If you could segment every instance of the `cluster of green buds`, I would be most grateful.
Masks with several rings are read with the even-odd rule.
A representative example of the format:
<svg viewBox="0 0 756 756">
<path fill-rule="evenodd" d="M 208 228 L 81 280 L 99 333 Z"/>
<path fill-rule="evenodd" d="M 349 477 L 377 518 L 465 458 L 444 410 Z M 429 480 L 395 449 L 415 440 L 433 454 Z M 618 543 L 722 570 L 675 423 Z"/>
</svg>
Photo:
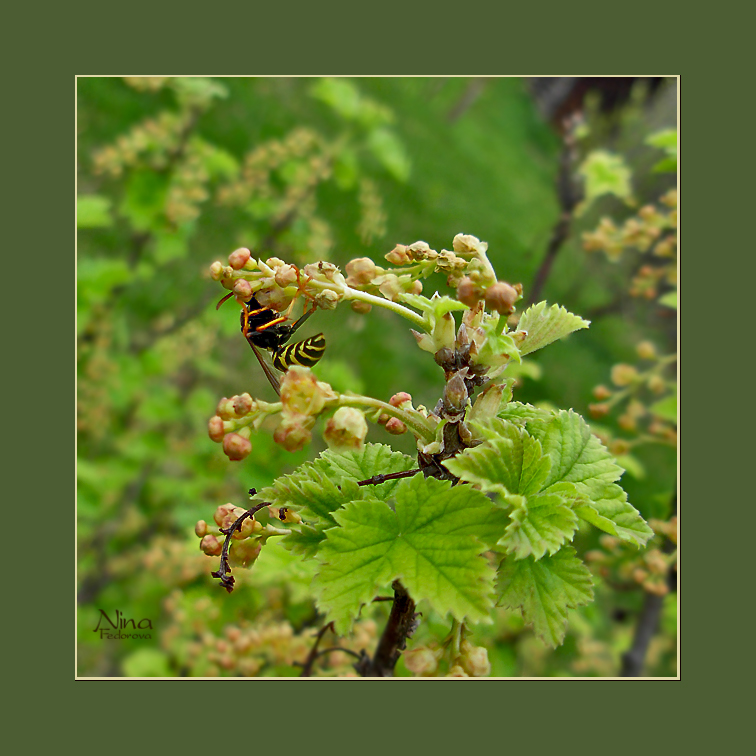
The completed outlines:
<svg viewBox="0 0 756 756">
<path fill-rule="evenodd" d="M 642 341 L 635 346 L 639 359 L 649 364 L 643 367 L 624 363 L 614 364 L 611 373 L 611 379 L 615 389 L 602 385 L 596 386 L 593 391 L 594 397 L 599 401 L 589 406 L 592 417 L 599 419 L 608 415 L 619 407 L 624 409 L 616 419 L 621 429 L 636 435 L 632 440 L 617 439 L 607 441 L 612 453 L 619 456 L 628 452 L 632 446 L 651 441 L 673 444 L 677 442 L 675 393 L 676 381 L 669 373 L 677 358 L 675 354 L 659 355 L 654 345 L 648 341 Z"/>
</svg>

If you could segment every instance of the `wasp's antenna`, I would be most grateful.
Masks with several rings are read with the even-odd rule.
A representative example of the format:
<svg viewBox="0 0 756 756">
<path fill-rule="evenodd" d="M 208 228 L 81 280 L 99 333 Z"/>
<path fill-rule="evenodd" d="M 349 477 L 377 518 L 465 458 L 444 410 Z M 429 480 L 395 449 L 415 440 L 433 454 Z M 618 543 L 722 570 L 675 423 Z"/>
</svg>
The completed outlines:
<svg viewBox="0 0 756 756">
<path fill-rule="evenodd" d="M 231 292 L 226 295 L 218 302 L 216 306 L 216 310 L 218 310 L 221 305 L 231 297 L 234 295 L 234 292 Z"/>
</svg>

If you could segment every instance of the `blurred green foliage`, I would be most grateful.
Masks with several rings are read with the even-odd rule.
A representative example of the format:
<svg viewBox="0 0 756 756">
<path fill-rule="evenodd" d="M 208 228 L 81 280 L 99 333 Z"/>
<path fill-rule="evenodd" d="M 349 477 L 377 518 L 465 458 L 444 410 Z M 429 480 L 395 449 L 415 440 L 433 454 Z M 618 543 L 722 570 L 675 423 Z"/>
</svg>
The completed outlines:
<svg viewBox="0 0 756 756">
<path fill-rule="evenodd" d="M 214 310 L 221 293 L 207 275 L 208 265 L 243 244 L 260 257 L 276 256 L 298 264 L 325 258 L 343 267 L 349 259 L 368 256 L 378 261 L 397 244 L 424 240 L 440 251 L 461 231 L 489 242 L 489 256 L 500 275 L 529 289 L 559 211 L 555 188 L 561 140 L 538 116 L 522 79 L 488 79 L 475 98 L 467 98 L 472 81 L 464 78 L 225 78 L 82 78 L 78 80 L 78 671 L 81 676 L 296 675 L 320 624 L 308 595 L 308 563 L 291 564 L 287 552 L 270 547 L 229 596 L 208 575 L 218 565 L 199 552 L 193 526 L 227 500 L 243 507 L 248 487 L 264 487 L 325 447 L 317 439 L 309 451 L 287 454 L 263 431 L 253 437 L 253 453 L 244 463 L 230 463 L 207 435 L 207 423 L 219 398 L 245 392 L 271 401 L 271 390 L 243 339 L 233 306 Z M 590 329 L 538 354 L 522 372 L 516 399 L 587 412 L 593 386 L 606 381 L 613 364 L 634 359 L 634 345 L 643 338 L 674 352 L 674 311 L 629 299 L 625 288 L 635 262 L 585 256 L 578 231 L 594 228 L 602 213 L 627 218 L 629 189 L 640 200 L 657 196 L 675 180 L 662 174 L 635 183 L 622 170 L 626 160 L 634 177 L 649 175 L 662 147 L 671 161 L 671 136 L 648 145 L 647 111 L 636 103 L 609 139 L 595 130 L 596 145 L 623 157 L 612 163 L 615 196 L 606 196 L 595 156 L 593 201 L 560 253 L 544 291 L 545 298 L 594 321 Z M 315 314 L 302 335 L 324 330 L 330 346 L 316 373 L 340 390 L 351 389 L 386 400 L 397 391 L 409 391 L 417 403 L 435 406 L 444 376 L 395 316 L 383 311 L 364 316 L 345 308 Z M 489 648 L 493 676 L 615 675 L 629 642 L 643 592 L 618 592 L 602 585 L 595 604 L 576 614 L 564 645 L 553 652 L 541 647 L 516 615 L 501 611 L 499 623 L 477 630 L 477 640 Z M 645 517 L 669 518 L 676 477 L 675 449 L 651 445 L 638 451 L 623 482 L 631 500 Z M 663 627 L 649 653 L 648 674 L 675 675 L 675 595 L 666 598 Z M 125 618 L 150 618 L 152 640 L 106 640 L 94 630 L 105 612 L 112 620 L 118 610 Z M 343 647 L 372 650 L 385 620 L 385 607 L 376 604 Z M 315 674 L 353 674 L 349 656 L 337 651 L 324 658 Z M 432 638 L 439 619 L 425 616 L 417 638 Z M 410 438 L 392 438 L 396 449 L 413 454 Z M 368 440 L 390 442 L 381 428 L 372 428 Z M 424 285 L 427 295 L 446 283 L 434 277 Z"/>
</svg>

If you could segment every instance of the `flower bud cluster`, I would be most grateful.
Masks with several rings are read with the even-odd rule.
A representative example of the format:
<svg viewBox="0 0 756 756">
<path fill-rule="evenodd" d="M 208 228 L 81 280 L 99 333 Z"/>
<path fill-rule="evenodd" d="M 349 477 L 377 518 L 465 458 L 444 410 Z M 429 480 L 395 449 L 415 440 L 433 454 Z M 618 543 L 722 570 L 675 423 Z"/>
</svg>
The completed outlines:
<svg viewBox="0 0 756 756">
<path fill-rule="evenodd" d="M 246 393 L 229 398 L 223 397 L 218 403 L 215 415 L 208 421 L 208 434 L 211 440 L 217 443 L 222 443 L 224 452 L 232 461 L 240 461 L 250 454 L 252 447 L 250 440 L 251 431 L 259 426 L 267 415 L 277 411 L 279 405 L 273 405 L 253 399 Z"/>
<path fill-rule="evenodd" d="M 274 440 L 289 451 L 298 451 L 310 442 L 314 425 L 319 414 L 325 409 L 327 401 L 336 399 L 338 396 L 328 384 L 318 381 L 308 368 L 294 365 L 288 369 L 281 383 L 281 420 L 274 434 Z M 353 420 L 349 427 L 353 431 L 356 424 Z"/>
</svg>

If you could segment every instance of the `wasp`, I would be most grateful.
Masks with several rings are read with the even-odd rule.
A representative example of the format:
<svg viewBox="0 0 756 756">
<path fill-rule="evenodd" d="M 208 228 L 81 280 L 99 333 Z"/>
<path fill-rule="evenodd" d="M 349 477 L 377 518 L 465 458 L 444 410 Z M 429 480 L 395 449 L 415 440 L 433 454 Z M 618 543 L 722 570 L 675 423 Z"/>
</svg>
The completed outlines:
<svg viewBox="0 0 756 756">
<path fill-rule="evenodd" d="M 264 359 L 259 349 L 270 350 L 273 366 L 284 373 L 292 364 L 311 368 L 321 359 L 326 347 L 326 341 L 322 332 L 293 344 L 286 345 L 298 328 L 318 309 L 315 304 L 304 312 L 302 316 L 292 324 L 287 323 L 288 317 L 270 308 L 262 306 L 254 295 L 245 302 L 240 318 L 242 332 L 256 356 L 268 380 L 278 395 L 280 395 L 280 382 Z M 230 293 L 220 300 L 216 309 L 234 294 Z"/>
</svg>

